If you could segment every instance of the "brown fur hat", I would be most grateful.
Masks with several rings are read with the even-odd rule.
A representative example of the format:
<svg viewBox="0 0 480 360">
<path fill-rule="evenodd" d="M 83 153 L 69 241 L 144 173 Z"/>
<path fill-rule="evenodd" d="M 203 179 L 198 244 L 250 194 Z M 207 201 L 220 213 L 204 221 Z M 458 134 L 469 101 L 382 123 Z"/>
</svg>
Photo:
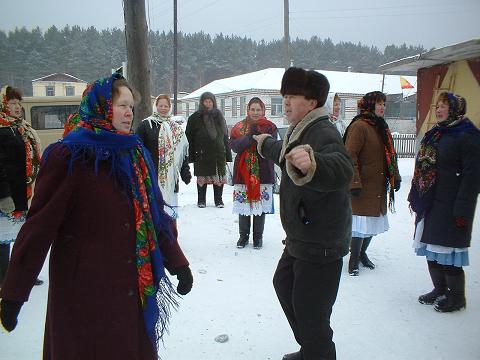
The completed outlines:
<svg viewBox="0 0 480 360">
<path fill-rule="evenodd" d="M 317 107 L 321 107 L 324 106 L 330 87 L 328 79 L 324 75 L 313 70 L 305 70 L 301 68 L 291 67 L 285 71 L 282 80 L 280 92 L 282 96 L 289 95 L 302 95 L 309 100 L 313 99 L 317 100 Z"/>
</svg>

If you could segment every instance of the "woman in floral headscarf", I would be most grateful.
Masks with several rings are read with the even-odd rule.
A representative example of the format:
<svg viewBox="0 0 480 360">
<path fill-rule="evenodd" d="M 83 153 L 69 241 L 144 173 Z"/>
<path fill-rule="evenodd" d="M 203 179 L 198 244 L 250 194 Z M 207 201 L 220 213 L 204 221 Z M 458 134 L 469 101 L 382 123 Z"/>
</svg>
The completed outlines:
<svg viewBox="0 0 480 360">
<path fill-rule="evenodd" d="M 386 97 L 382 92 L 374 91 L 364 95 L 358 103 L 359 114 L 355 117 L 345 131 L 344 140 L 346 148 L 351 156 L 354 163 L 354 178 L 351 185 L 352 203 L 352 238 L 350 246 L 350 257 L 348 269 L 350 275 L 355 276 L 359 275 L 359 261 L 367 268 L 374 269 L 375 265 L 367 256 L 366 251 L 373 236 L 387 231 L 389 227 L 387 213 L 387 193 L 388 195 L 388 207 L 393 213 L 394 209 L 394 191 L 400 190 L 401 178 L 398 171 L 396 152 L 394 148 L 391 134 L 384 118 Z"/>
<path fill-rule="evenodd" d="M 50 248 L 50 275 L 43 359 L 157 359 L 157 345 L 167 325 L 171 307 L 176 305 L 176 292 L 166 275 L 165 268 L 179 279 L 177 292 L 184 295 L 190 291 L 193 281 L 188 262 L 178 244 L 172 220 L 164 211 L 164 202 L 157 184 L 150 156 L 137 136 L 131 134 L 134 100 L 132 89 L 121 75 L 115 74 L 110 77 L 98 80 L 88 87 L 80 105 L 79 114 L 70 122 L 78 124 L 63 139 L 45 150 L 31 208 L 13 249 L 12 258 L 1 293 L 0 319 L 5 329 L 11 331 L 16 327 L 18 314 L 23 303 L 27 301 L 34 281 Z"/>
<path fill-rule="evenodd" d="M 273 138 L 277 138 L 277 128 L 273 123 L 265 118 L 265 104 L 257 97 L 253 97 L 247 105 L 247 117 L 235 125 L 231 131 L 230 146 L 237 154 L 235 158 L 233 180 L 234 185 L 233 200 L 233 213 L 239 214 L 239 229 L 240 237 L 237 243 L 237 248 L 243 248 L 248 244 L 250 231 L 250 219 L 253 215 L 253 248 L 260 249 L 263 245 L 263 233 L 266 213 L 274 213 L 273 194 L 273 185 L 275 181 L 274 165 L 272 161 L 260 157 L 257 150 L 256 143 L 252 136 L 260 134 L 271 134 Z"/>
<path fill-rule="evenodd" d="M 434 286 L 434 290 L 419 297 L 420 304 L 434 305 L 435 310 L 442 312 L 450 312 L 462 309 L 466 306 L 465 291 L 465 278 L 463 267 L 468 265 L 468 250 L 471 240 L 472 226 L 478 194 L 480 190 L 480 132 L 465 115 L 466 111 L 466 102 L 464 98 L 449 92 L 444 92 L 439 95 L 436 106 L 437 124 L 424 135 L 416 158 L 414 174 L 408 199 L 411 209 L 416 213 L 414 244 L 415 251 L 417 255 L 426 257 L 429 273 Z"/>
<path fill-rule="evenodd" d="M 0 118 L 0 288 L 4 280 L 9 262 L 10 248 L 10 243 L 15 240 L 20 229 L 24 222 L 28 207 L 28 202 L 32 195 L 33 185 L 36 178 L 40 161 L 40 143 L 37 135 L 33 128 L 23 118 L 23 110 L 21 105 L 22 97 L 19 90 L 6 85 L 1 91 Z M 37 279 L 35 285 L 44 283 Z"/>
<path fill-rule="evenodd" d="M 135 131 L 151 154 L 157 176 L 159 186 L 165 202 L 170 206 L 166 208 L 167 213 L 176 219 L 178 216 L 178 201 L 179 175 L 186 185 L 191 181 L 191 175 L 188 163 L 188 141 L 184 132 L 181 126 L 171 119 L 170 111 L 171 107 L 170 96 L 161 93 L 156 99 L 153 114 L 144 120 Z"/>
</svg>

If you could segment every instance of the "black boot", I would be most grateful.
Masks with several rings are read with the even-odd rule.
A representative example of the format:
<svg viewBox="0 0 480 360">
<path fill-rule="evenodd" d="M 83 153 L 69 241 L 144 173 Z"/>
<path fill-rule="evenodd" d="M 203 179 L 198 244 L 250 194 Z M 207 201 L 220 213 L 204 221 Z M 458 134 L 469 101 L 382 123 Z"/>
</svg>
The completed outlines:
<svg viewBox="0 0 480 360">
<path fill-rule="evenodd" d="M 370 238 L 364 238 L 363 241 L 360 253 L 360 261 L 364 267 L 371 268 L 369 269 L 373 269 L 375 268 L 375 264 L 369 259 L 366 253 L 366 251 L 371 241 L 372 237 L 368 237 Z"/>
<path fill-rule="evenodd" d="M 359 274 L 359 258 L 363 240 L 363 238 L 356 237 L 352 237 L 350 245 L 350 258 L 349 260 L 348 271 L 351 276 L 358 276 Z"/>
<path fill-rule="evenodd" d="M 462 268 L 461 272 L 454 275 L 446 273 L 445 277 L 447 282 L 448 290 L 445 297 L 437 301 L 434 305 L 434 309 L 439 312 L 453 312 L 462 309 L 466 307 L 465 291 L 465 276 Z"/>
<path fill-rule="evenodd" d="M 441 297 L 443 297 L 446 293 L 447 288 L 443 266 L 434 261 L 427 261 L 429 273 L 433 284 L 435 288 L 430 292 L 419 296 L 418 300 L 421 304 L 432 305 Z"/>
<path fill-rule="evenodd" d="M 237 243 L 237 248 L 243 248 L 247 245 L 249 240 L 250 226 L 250 216 L 239 215 L 239 231 L 240 237 Z"/>
<path fill-rule="evenodd" d="M 286 354 L 282 357 L 282 360 L 303 360 L 303 357 L 301 351 L 298 351 L 298 352 Z"/>
<path fill-rule="evenodd" d="M 224 208 L 224 204 L 222 200 L 223 189 L 223 185 L 213 185 L 214 193 L 214 198 L 215 206 L 218 208 Z"/>
<path fill-rule="evenodd" d="M 200 208 L 205 208 L 206 206 L 206 198 L 207 184 L 205 184 L 202 186 L 201 186 L 197 184 L 197 189 L 198 195 L 197 206 Z"/>
<path fill-rule="evenodd" d="M 263 245 L 263 235 L 265 220 L 265 213 L 261 213 L 263 214 L 260 216 L 253 216 L 253 243 L 254 249 L 261 249 Z"/>
</svg>

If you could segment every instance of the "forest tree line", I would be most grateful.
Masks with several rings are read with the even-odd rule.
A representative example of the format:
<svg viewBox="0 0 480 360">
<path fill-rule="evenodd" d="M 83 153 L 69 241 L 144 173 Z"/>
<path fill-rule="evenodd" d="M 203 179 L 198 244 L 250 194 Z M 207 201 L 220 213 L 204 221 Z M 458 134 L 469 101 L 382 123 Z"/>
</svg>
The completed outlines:
<svg viewBox="0 0 480 360">
<path fill-rule="evenodd" d="M 43 32 L 38 27 L 31 30 L 20 28 L 8 32 L 0 31 L 0 85 L 8 84 L 21 88 L 25 95 L 32 95 L 31 80 L 58 72 L 67 73 L 88 82 L 110 74 L 112 68 L 118 68 L 126 58 L 126 49 L 124 31 L 117 28 L 98 31 L 95 27 L 83 28 L 76 26 L 67 26 L 62 29 L 53 26 Z M 219 34 L 214 36 L 201 32 L 190 34 L 178 33 L 178 90 L 190 92 L 214 80 L 272 67 L 283 67 L 283 40 L 263 41 L 254 41 L 245 37 Z M 330 38 L 324 39 L 314 36 L 308 40 L 296 38 L 290 42 L 290 56 L 295 66 L 317 69 L 344 71 L 350 66 L 352 71 L 377 73 L 379 65 L 426 51 L 422 46 L 392 45 L 386 46 L 383 52 L 376 47 L 359 43 L 341 42 L 334 44 Z M 163 92 L 171 92 L 173 88 L 173 32 L 158 32 L 149 31 L 149 54 L 151 61 L 152 94 Z"/>
</svg>

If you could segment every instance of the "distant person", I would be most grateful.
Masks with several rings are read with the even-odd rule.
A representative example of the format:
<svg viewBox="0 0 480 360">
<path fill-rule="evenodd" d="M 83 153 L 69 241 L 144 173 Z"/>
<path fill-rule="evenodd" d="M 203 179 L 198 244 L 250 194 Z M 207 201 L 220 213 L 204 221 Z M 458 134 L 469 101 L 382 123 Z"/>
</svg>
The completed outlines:
<svg viewBox="0 0 480 360">
<path fill-rule="evenodd" d="M 398 169 L 397 156 L 390 131 L 384 117 L 386 96 L 382 92 L 374 91 L 366 94 L 359 100 L 358 105 L 359 114 L 355 116 L 346 130 L 344 137 L 345 145 L 354 163 L 354 178 L 351 185 L 351 197 L 353 215 L 352 222 L 352 237 L 350 247 L 350 257 L 348 269 L 349 274 L 353 276 L 359 276 L 359 261 L 367 268 L 374 269 L 375 265 L 368 257 L 366 251 L 373 236 L 388 231 L 389 227 L 387 212 L 387 193 L 389 210 L 394 211 L 394 193 L 400 189 L 401 179 Z"/>
<path fill-rule="evenodd" d="M 259 155 L 277 163 L 283 169 L 280 190 L 280 215 L 286 235 L 286 246 L 278 264 L 273 281 L 278 298 L 296 339 L 301 347 L 300 351 L 285 355 L 283 360 L 301 360 L 336 359 L 336 353 L 330 321 L 331 312 L 336 299 L 341 275 L 342 259 L 348 252 L 351 230 L 351 211 L 349 187 L 353 174 L 351 161 L 336 128 L 329 122 L 328 109 L 324 106 L 330 84 L 325 76 L 317 72 L 291 67 L 285 73 L 282 80 L 280 92 L 283 96 L 285 115 L 290 125 L 284 141 L 278 140 L 266 134 L 252 136 L 257 140 Z"/>
<path fill-rule="evenodd" d="M 343 138 L 344 132 L 345 134 L 346 127 L 345 123 L 340 114 L 341 106 L 341 100 L 337 93 L 331 92 L 328 95 L 326 102 L 326 105 L 329 111 L 329 116 L 330 120 L 335 126 Z"/>
<path fill-rule="evenodd" d="M 21 102 L 22 96 L 20 90 L 6 85 L 1 91 L 0 118 L 0 289 L 4 281 L 9 263 L 10 253 L 10 244 L 14 242 L 21 227 L 24 224 L 28 208 L 28 201 L 32 196 L 34 183 L 39 169 L 40 159 L 40 141 L 37 134 L 30 124 L 25 121 Z M 34 285 L 44 284 L 42 280 L 36 279 Z"/>
<path fill-rule="evenodd" d="M 247 106 L 247 117 L 236 124 L 231 130 L 230 145 L 231 149 L 237 153 L 234 166 L 233 182 L 234 186 L 233 197 L 233 213 L 239 215 L 239 231 L 240 237 L 237 243 L 237 248 L 243 248 L 248 245 L 251 225 L 251 219 L 253 215 L 253 245 L 256 250 L 263 247 L 263 235 L 265 220 L 265 214 L 274 214 L 274 205 L 273 188 L 275 181 L 274 162 L 259 156 L 253 135 L 264 133 L 272 135 L 273 138 L 277 139 L 277 128 L 273 123 L 265 118 L 265 105 L 259 97 L 252 97 Z"/>
<path fill-rule="evenodd" d="M 199 110 L 194 113 L 188 118 L 186 130 L 186 134 L 189 144 L 189 162 L 194 164 L 194 174 L 197 178 L 197 185 L 198 197 L 197 206 L 203 209 L 206 205 L 206 193 L 208 184 L 213 184 L 214 200 L 216 208 L 223 208 L 224 204 L 222 198 L 224 185 L 227 181 L 226 172 L 226 162 L 232 162 L 232 155 L 228 145 L 228 133 L 226 123 L 222 113 L 217 107 L 215 96 L 211 92 L 206 92 L 201 95 L 199 103 Z"/>
<path fill-rule="evenodd" d="M 61 140 L 46 149 L 41 164 L 31 208 L 13 249 L 12 258 L 0 295 L 0 321 L 7 331 L 15 330 L 21 306 L 28 300 L 35 278 L 40 271 L 49 250 L 49 289 L 43 351 L 43 359 L 158 359 L 157 346 L 163 335 L 170 313 L 170 307 L 176 305 L 176 292 L 166 274 L 166 268 L 179 279 L 177 292 L 186 295 L 191 289 L 193 280 L 188 262 L 178 244 L 172 218 L 164 212 L 164 202 L 157 184 L 151 158 L 139 138 L 131 133 L 133 118 L 134 97 L 132 89 L 121 75 L 114 74 L 90 85 L 80 104 L 77 127 Z"/>
<path fill-rule="evenodd" d="M 463 267 L 469 265 L 468 249 L 471 243 L 472 226 L 480 187 L 480 132 L 465 115 L 466 111 L 466 102 L 464 98 L 449 92 L 443 92 L 438 96 L 435 113 L 437 118 L 437 124 L 423 136 L 415 162 L 415 168 L 408 200 L 411 208 L 416 213 L 414 247 L 417 255 L 426 257 L 428 268 L 434 289 L 418 298 L 420 303 L 434 306 L 435 310 L 442 312 L 450 312 L 459 310 L 466 307 L 465 288 L 465 277 Z"/>
<path fill-rule="evenodd" d="M 176 219 L 178 216 L 178 205 L 179 175 L 185 184 L 189 184 L 192 176 L 188 164 L 188 141 L 182 128 L 177 122 L 173 121 L 170 112 L 171 107 L 170 96 L 162 94 L 155 99 L 155 108 L 153 114 L 141 122 L 136 131 L 138 135 L 151 155 L 157 176 L 158 184 L 165 202 L 169 205 L 165 209 L 167 213 Z"/>
</svg>

